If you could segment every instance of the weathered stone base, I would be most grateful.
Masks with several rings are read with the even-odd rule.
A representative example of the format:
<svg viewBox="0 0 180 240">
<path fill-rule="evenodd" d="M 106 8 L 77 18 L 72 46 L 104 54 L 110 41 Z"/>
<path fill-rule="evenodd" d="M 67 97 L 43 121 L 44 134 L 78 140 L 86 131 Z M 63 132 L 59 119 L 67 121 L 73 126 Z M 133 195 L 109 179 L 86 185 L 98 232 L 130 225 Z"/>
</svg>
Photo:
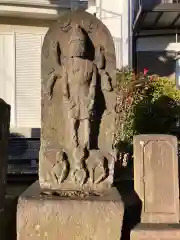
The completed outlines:
<svg viewBox="0 0 180 240">
<path fill-rule="evenodd" d="M 17 216 L 17 240 L 44 240 L 46 239 L 55 240 L 59 239 L 64 240 L 91 240 L 95 239 L 104 240 L 120 240 L 124 213 L 124 205 L 121 200 L 121 198 L 116 188 L 111 189 L 105 196 L 91 196 L 87 197 L 83 200 L 77 197 L 72 198 L 53 196 L 41 196 L 40 191 L 39 182 L 36 182 L 22 194 L 18 201 Z"/>
<path fill-rule="evenodd" d="M 180 238 L 180 224 L 149 224 L 141 223 L 134 229 L 132 230 L 131 235 L 131 240 L 179 240 Z"/>
</svg>

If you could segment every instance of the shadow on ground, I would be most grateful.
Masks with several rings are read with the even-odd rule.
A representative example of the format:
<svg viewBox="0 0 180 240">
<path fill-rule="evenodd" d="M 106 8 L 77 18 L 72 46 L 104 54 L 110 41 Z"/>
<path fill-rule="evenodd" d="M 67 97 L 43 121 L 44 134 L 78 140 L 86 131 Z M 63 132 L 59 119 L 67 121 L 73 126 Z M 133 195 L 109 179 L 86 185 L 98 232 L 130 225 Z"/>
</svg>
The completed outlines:
<svg viewBox="0 0 180 240">
<path fill-rule="evenodd" d="M 124 221 L 123 219 L 122 235 L 121 240 L 130 240 L 130 234 L 132 229 L 139 223 L 140 223 L 140 219 L 142 207 L 142 203 L 138 196 L 134 190 L 134 182 L 132 181 L 123 181 L 119 183 L 116 186 L 121 196 L 125 206 Z"/>
<path fill-rule="evenodd" d="M 2 234 L 4 238 L 1 239 L 6 240 L 15 240 L 17 239 L 16 234 L 16 216 L 17 208 L 18 198 L 32 183 L 33 182 L 28 182 L 26 183 L 14 183 L 8 184 L 7 189 L 6 199 L 5 204 L 5 208 L 3 218 L 3 234 Z"/>
<path fill-rule="evenodd" d="M 17 205 L 18 197 L 12 196 L 12 195 L 10 196 L 6 196 L 6 202 L 4 214 L 3 219 L 3 229 L 4 235 L 3 233 L 4 239 L 5 240 L 16 240 L 16 217 Z"/>
</svg>

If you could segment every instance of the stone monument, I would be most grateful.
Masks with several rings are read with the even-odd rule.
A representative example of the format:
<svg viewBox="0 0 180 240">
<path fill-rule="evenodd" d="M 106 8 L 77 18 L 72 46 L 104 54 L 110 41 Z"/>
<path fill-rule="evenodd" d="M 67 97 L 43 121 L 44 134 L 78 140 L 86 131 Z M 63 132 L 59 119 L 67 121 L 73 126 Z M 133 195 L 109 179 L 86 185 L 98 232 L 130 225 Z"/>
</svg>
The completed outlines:
<svg viewBox="0 0 180 240">
<path fill-rule="evenodd" d="M 8 142 L 9 134 L 10 114 L 10 105 L 7 104 L 3 101 L 5 100 L 0 99 L 0 229 L 1 237 L 3 234 L 3 222 L 3 217 L 5 200 L 6 186 L 7 167 L 8 165 Z"/>
<path fill-rule="evenodd" d="M 39 173 L 39 181 L 29 188 L 19 199 L 17 215 L 17 226 L 18 240 L 37 239 L 49 239 L 53 240 L 60 239 L 106 239 L 119 240 L 121 236 L 121 230 L 124 212 L 124 207 L 119 194 L 116 189 L 112 187 L 113 183 L 116 154 L 114 143 L 116 112 L 116 61 L 113 40 L 105 25 L 94 16 L 81 10 L 77 10 L 63 17 L 51 27 L 45 37 L 42 52 L 42 116 Z"/>
<path fill-rule="evenodd" d="M 134 186 L 137 193 L 142 201 L 141 223 L 131 232 L 131 239 L 145 240 L 156 239 L 180 239 L 179 210 L 179 190 L 178 169 L 177 146 L 177 139 L 175 136 L 165 135 L 139 135 L 134 137 Z"/>
</svg>

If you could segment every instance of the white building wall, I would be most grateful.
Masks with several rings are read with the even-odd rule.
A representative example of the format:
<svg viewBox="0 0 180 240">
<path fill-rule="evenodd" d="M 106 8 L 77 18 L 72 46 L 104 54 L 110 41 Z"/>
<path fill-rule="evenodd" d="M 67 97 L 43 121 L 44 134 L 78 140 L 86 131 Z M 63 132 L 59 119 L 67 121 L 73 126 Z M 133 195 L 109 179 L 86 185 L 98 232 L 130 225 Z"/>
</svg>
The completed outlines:
<svg viewBox="0 0 180 240">
<path fill-rule="evenodd" d="M 0 24 L 0 94 L 0 98 L 4 99 L 7 103 L 11 105 L 11 132 L 15 132 L 20 133 L 27 137 L 31 137 L 32 133 L 32 128 L 36 129 L 41 127 L 41 54 L 41 49 L 44 36 L 49 28 L 47 27 L 38 26 L 40 27 L 20 25 L 6 25 Z"/>
<path fill-rule="evenodd" d="M 5 4 L 12 5 L 10 4 L 17 5 L 33 6 L 37 6 L 54 7 L 71 8 L 71 6 L 74 7 L 78 6 L 83 7 L 85 7 L 88 1 L 89 0 L 0 0 L 0 4 Z"/>
<path fill-rule="evenodd" d="M 48 6 L 52 5 L 56 6 L 60 4 L 60 2 L 64 2 L 66 1 L 57 0 L 27 0 L 29 1 L 25 0 L 0 0 L 0 3 L 12 4 L 16 4 L 31 5 L 35 5 Z M 66 0 L 67 3 L 69 4 L 70 2 L 70 0 Z"/>
<path fill-rule="evenodd" d="M 11 125 L 14 125 L 14 115 L 15 117 L 14 101 L 15 97 L 14 93 L 15 85 L 14 66 L 15 66 L 14 61 L 14 40 L 13 31 L 12 33 L 8 32 L 1 32 L 0 30 L 0 98 L 1 98 L 6 101 L 10 106 L 11 104 Z"/>
<path fill-rule="evenodd" d="M 106 0 L 96 0 L 96 16 L 107 26 L 111 33 L 113 37 L 115 45 L 116 51 L 117 64 L 117 68 L 121 68 L 129 65 L 129 44 L 130 40 L 129 35 L 129 0 L 112 0 L 114 1 Z"/>
</svg>

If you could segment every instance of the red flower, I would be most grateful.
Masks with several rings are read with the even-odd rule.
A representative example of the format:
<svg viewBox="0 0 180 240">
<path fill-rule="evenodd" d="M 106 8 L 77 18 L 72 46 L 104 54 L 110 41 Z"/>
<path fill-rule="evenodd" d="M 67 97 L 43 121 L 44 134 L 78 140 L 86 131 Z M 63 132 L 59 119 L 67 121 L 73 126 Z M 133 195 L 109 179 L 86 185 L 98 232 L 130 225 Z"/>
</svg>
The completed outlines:
<svg viewBox="0 0 180 240">
<path fill-rule="evenodd" d="M 144 74 L 145 76 L 148 72 L 148 69 L 145 68 L 144 70 Z"/>
</svg>

